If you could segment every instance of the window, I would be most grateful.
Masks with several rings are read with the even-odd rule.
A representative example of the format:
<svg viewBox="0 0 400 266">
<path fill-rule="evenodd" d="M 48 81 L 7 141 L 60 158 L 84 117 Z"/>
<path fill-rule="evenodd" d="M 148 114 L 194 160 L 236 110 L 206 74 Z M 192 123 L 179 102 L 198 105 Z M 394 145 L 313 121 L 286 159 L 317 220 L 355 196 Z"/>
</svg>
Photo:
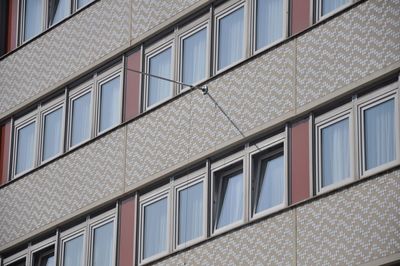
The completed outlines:
<svg viewBox="0 0 400 266">
<path fill-rule="evenodd" d="M 78 10 L 79 9 L 87 5 L 93 1 L 94 0 L 76 0 L 76 5 Z"/>
<path fill-rule="evenodd" d="M 103 132 L 121 123 L 122 107 L 122 87 L 120 74 L 118 74 L 106 79 L 107 80 L 100 81 L 99 89 L 100 91 L 100 105 L 99 132 Z"/>
<path fill-rule="evenodd" d="M 15 154 L 15 176 L 20 175 L 33 168 L 35 164 L 36 144 L 36 118 L 31 118 L 27 121 L 23 121 L 22 125 L 16 125 L 16 132 L 15 141 L 16 145 Z"/>
<path fill-rule="evenodd" d="M 350 4 L 351 4 L 353 0 L 318 0 L 317 2 L 318 18 L 320 19 L 324 17 L 328 16 L 344 8 Z"/>
<path fill-rule="evenodd" d="M 72 0 L 49 0 L 48 5 L 48 25 L 51 26 L 59 22 L 69 15 L 71 12 L 70 1 Z"/>
<path fill-rule="evenodd" d="M 58 105 L 54 107 L 53 106 L 50 110 L 46 110 L 42 115 L 42 162 L 46 161 L 62 153 L 63 142 L 64 116 L 64 109 L 63 105 Z"/>
<path fill-rule="evenodd" d="M 97 225 L 93 226 L 92 231 L 92 244 L 91 248 L 92 252 L 91 259 L 91 265 L 96 266 L 111 266 L 113 265 L 115 249 L 114 242 L 114 220 L 108 220 Z"/>
<path fill-rule="evenodd" d="M 151 54 L 146 56 L 147 66 L 147 73 L 157 76 L 169 79 L 173 79 L 173 47 L 171 43 L 166 46 L 160 49 Z M 169 81 L 160 79 L 155 77 L 147 77 L 147 94 L 146 92 L 147 100 L 147 106 L 148 108 L 156 105 L 164 101 L 173 96 L 173 83 Z"/>
<path fill-rule="evenodd" d="M 33 254 L 33 265 L 36 266 L 55 266 L 55 259 L 54 246 L 51 246 L 39 251 L 38 251 Z"/>
<path fill-rule="evenodd" d="M 287 17 L 285 15 L 285 8 L 286 0 L 255 0 L 255 49 L 256 51 L 267 46 L 276 42 L 284 38 L 285 26 Z"/>
<path fill-rule="evenodd" d="M 63 255 L 62 264 L 64 266 L 79 266 L 79 265 L 83 266 L 84 262 L 84 234 L 82 233 L 80 234 L 72 237 L 63 241 L 62 250 L 62 257 Z"/>
<path fill-rule="evenodd" d="M 21 3 L 23 3 L 23 32 L 22 37 L 23 41 L 27 41 L 37 35 L 43 31 L 43 8 L 44 0 L 25 0 Z"/>
<path fill-rule="evenodd" d="M 244 57 L 245 53 L 245 39 L 246 39 L 244 34 L 245 30 L 245 8 L 243 4 L 229 11 L 221 14 L 217 15 L 216 19 L 217 31 L 217 62 L 216 66 L 218 72 L 219 71 L 235 63 Z"/>
<path fill-rule="evenodd" d="M 21 259 L 14 262 L 8 263 L 6 264 L 5 262 L 4 266 L 26 266 L 26 259 L 24 258 L 25 259 Z"/>
</svg>

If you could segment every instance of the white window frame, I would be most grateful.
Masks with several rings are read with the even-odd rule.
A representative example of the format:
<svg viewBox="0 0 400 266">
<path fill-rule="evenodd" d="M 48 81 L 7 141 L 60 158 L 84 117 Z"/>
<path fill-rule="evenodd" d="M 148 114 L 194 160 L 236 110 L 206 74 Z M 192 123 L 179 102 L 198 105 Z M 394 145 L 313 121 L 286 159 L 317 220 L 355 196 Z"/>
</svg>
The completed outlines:
<svg viewBox="0 0 400 266">
<path fill-rule="evenodd" d="M 56 240 L 57 238 L 54 234 L 54 236 L 45 240 L 30 247 L 30 256 L 29 254 L 31 264 L 33 265 L 34 261 L 34 255 L 51 246 L 54 246 L 54 253 L 55 263 L 57 260 L 57 242 Z"/>
<path fill-rule="evenodd" d="M 171 212 L 172 200 L 171 190 L 170 183 L 161 188 L 144 195 L 140 197 L 139 202 L 140 209 L 139 216 L 139 228 L 138 232 L 139 236 L 139 245 L 138 252 L 139 264 L 142 265 L 160 258 L 168 254 L 171 250 L 171 218 L 172 210 Z M 167 200 L 167 216 L 166 249 L 161 252 L 151 256 L 145 259 L 143 255 L 144 219 L 144 208 L 149 205 L 163 199 L 166 198 Z"/>
<path fill-rule="evenodd" d="M 382 171 L 393 167 L 400 164 L 400 148 L 399 117 L 399 91 L 397 83 L 394 83 L 365 96 L 358 99 L 357 109 L 358 121 L 358 128 L 359 150 L 359 167 L 360 175 L 362 178 L 373 175 Z M 395 125 L 394 126 L 395 131 L 396 149 L 395 147 L 396 155 L 395 160 L 386 163 L 366 171 L 365 162 L 365 157 L 364 122 L 364 111 L 374 107 L 378 105 L 392 99 L 394 100 L 394 107 L 395 111 L 394 116 Z"/>
<path fill-rule="evenodd" d="M 332 111 L 320 116 L 316 118 L 314 127 L 315 133 L 315 143 L 316 165 L 316 181 L 317 193 L 323 193 L 335 189 L 351 182 L 355 180 L 355 174 L 354 155 L 355 149 L 354 122 L 352 103 L 340 107 Z M 323 129 L 344 119 L 348 119 L 349 123 L 349 140 L 350 148 L 349 146 L 350 168 L 350 176 L 342 181 L 323 187 L 321 186 L 322 182 L 322 172 L 321 133 Z"/>
<path fill-rule="evenodd" d="M 59 21 L 55 23 L 52 25 L 50 25 L 49 16 L 49 1 L 51 0 L 44 0 L 45 2 L 45 7 L 46 5 L 45 11 L 46 11 L 44 16 L 46 21 L 45 20 L 46 25 L 44 26 L 46 26 L 45 30 L 48 29 L 49 29 L 59 24 L 63 21 L 69 17 L 74 13 L 73 9 L 73 5 L 71 0 L 68 0 L 69 4 L 69 11 L 67 15 Z"/>
<path fill-rule="evenodd" d="M 39 135 L 38 129 L 39 125 L 38 110 L 36 110 L 26 115 L 15 121 L 13 138 L 14 139 L 13 144 L 13 168 L 12 166 L 13 172 L 13 179 L 17 178 L 23 175 L 32 170 L 37 166 L 38 150 L 38 133 Z M 18 139 L 18 134 L 21 129 L 31 124 L 31 123 L 35 123 L 34 149 L 33 160 L 33 166 L 30 168 L 19 173 L 16 172 L 17 168 L 17 161 Z"/>
<path fill-rule="evenodd" d="M 173 220 L 174 228 L 174 249 L 179 250 L 195 244 L 201 241 L 207 237 L 207 213 L 208 199 L 207 195 L 208 187 L 208 181 L 206 173 L 204 169 L 196 171 L 179 179 L 175 180 L 174 193 L 173 197 L 174 201 L 174 209 L 173 207 L 174 215 L 174 222 Z M 203 224 L 202 228 L 203 232 L 202 235 L 194 239 L 188 241 L 181 244 L 178 243 L 179 239 L 179 192 L 200 183 L 203 183 Z"/>
<path fill-rule="evenodd" d="M 42 5 L 42 10 L 41 27 L 41 31 L 37 35 L 33 36 L 30 38 L 25 40 L 25 25 L 26 15 L 25 17 L 26 11 L 26 0 L 19 0 L 19 5 L 20 9 L 19 16 L 19 27 L 20 25 L 19 33 L 19 37 L 21 45 L 33 39 L 37 36 L 39 35 L 46 30 L 47 22 L 47 5 L 48 7 L 47 1 L 49 0 L 43 0 Z"/>
<path fill-rule="evenodd" d="M 28 253 L 28 248 L 25 249 L 17 253 L 3 259 L 3 266 L 7 266 L 11 265 L 11 264 L 19 261 L 25 259 L 25 263 L 26 265 L 30 265 Z"/>
<path fill-rule="evenodd" d="M 101 135 L 109 131 L 118 126 L 122 123 L 123 90 L 123 82 L 124 76 L 121 69 L 120 65 L 116 66 L 118 67 L 113 68 L 102 74 L 97 77 L 96 82 L 96 119 L 96 134 Z M 119 120 L 117 124 L 107 128 L 100 132 L 101 101 L 102 85 L 112 80 L 118 76 L 120 80 L 119 87 L 119 105 L 118 109 L 119 115 Z"/>
<path fill-rule="evenodd" d="M 215 27 L 214 32 L 214 49 L 215 53 L 214 60 L 214 73 L 217 74 L 222 72 L 241 62 L 246 59 L 247 55 L 248 39 L 248 6 L 247 1 L 243 0 L 239 0 L 241 1 L 236 1 L 232 3 L 231 1 L 228 2 L 217 8 L 216 8 L 215 12 L 214 23 Z M 219 56 L 219 21 L 225 17 L 243 7 L 244 8 L 243 25 L 243 46 L 242 57 L 236 61 L 218 70 Z"/>
<path fill-rule="evenodd" d="M 281 133 L 256 144 L 251 147 L 250 158 L 250 182 L 250 201 L 249 216 L 251 220 L 257 219 L 278 211 L 288 206 L 288 148 L 285 133 Z M 260 172 L 260 164 L 263 159 L 267 159 L 272 157 L 283 152 L 284 164 L 284 176 L 285 180 L 284 185 L 284 199 L 282 203 L 262 211 L 256 214 L 256 206 L 258 199 L 259 184 Z M 257 161 L 257 166 L 253 169 L 255 165 L 253 164 Z M 251 189 L 253 186 L 255 190 Z"/>
<path fill-rule="evenodd" d="M 87 234 L 86 230 L 87 226 L 85 222 L 81 224 L 76 226 L 66 231 L 61 233 L 60 238 L 60 257 L 59 264 L 62 266 L 64 265 L 64 259 L 65 253 L 64 255 L 65 249 L 65 243 L 78 237 L 83 236 L 83 242 L 82 265 L 86 265 L 86 258 L 88 250 L 87 249 L 87 243 L 86 245 L 87 239 Z"/>
<path fill-rule="evenodd" d="M 355 2 L 358 0 L 348 0 L 349 2 L 324 15 L 322 15 L 322 1 L 324 0 L 314 0 L 316 1 L 314 7 L 315 5 L 316 15 L 316 22 L 318 22 L 328 18 L 346 8 L 350 6 Z"/>
<path fill-rule="evenodd" d="M 207 80 L 210 76 L 210 59 L 211 41 L 210 18 L 209 13 L 200 19 L 188 25 L 181 29 L 178 38 L 178 53 L 177 51 L 178 57 L 178 65 L 179 81 L 183 83 L 183 44 L 184 40 L 190 37 L 204 29 L 206 29 L 207 34 L 206 43 L 206 59 L 205 63 L 206 63 L 205 71 L 206 75 L 205 78 L 198 81 L 194 84 L 187 84 L 195 86 Z M 179 86 L 179 93 L 190 89 L 189 87 L 185 86 Z"/>
<path fill-rule="evenodd" d="M 175 72 L 176 72 L 174 67 L 175 63 L 175 42 L 173 36 L 170 36 L 150 47 L 145 50 L 145 72 L 150 74 L 150 61 L 152 58 L 169 49 L 171 49 L 171 66 L 170 64 L 171 76 L 167 78 L 170 79 L 175 80 Z M 149 93 L 150 77 L 147 75 L 145 75 L 144 80 L 145 78 L 144 103 L 145 110 L 149 110 L 169 100 L 176 95 L 175 89 L 175 84 L 172 82 L 170 82 L 170 86 L 171 92 L 169 96 L 162 100 L 152 105 L 148 105 L 148 97 Z"/>
<path fill-rule="evenodd" d="M 266 45 L 261 48 L 257 49 L 256 45 L 258 44 L 256 43 L 257 37 L 257 1 L 259 0 L 252 0 L 252 24 L 251 22 L 252 28 L 251 30 L 252 34 L 251 40 L 252 42 L 252 51 L 254 55 L 264 51 L 288 38 L 288 32 L 289 10 L 289 5 L 288 0 L 281 0 L 284 2 L 283 5 L 283 12 L 282 17 L 283 21 L 282 28 L 283 26 L 282 33 L 282 38 L 279 39 Z"/>
</svg>

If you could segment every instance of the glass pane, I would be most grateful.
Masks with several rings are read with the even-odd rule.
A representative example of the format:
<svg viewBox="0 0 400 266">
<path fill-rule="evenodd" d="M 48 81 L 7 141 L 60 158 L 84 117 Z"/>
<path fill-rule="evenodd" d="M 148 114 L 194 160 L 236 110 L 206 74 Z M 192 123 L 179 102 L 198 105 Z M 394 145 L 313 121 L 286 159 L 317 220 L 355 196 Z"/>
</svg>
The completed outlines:
<svg viewBox="0 0 400 266">
<path fill-rule="evenodd" d="M 25 10 L 24 31 L 24 40 L 28 40 L 37 35 L 42 31 L 42 23 L 43 13 L 42 15 L 43 0 L 25 0 Z"/>
<path fill-rule="evenodd" d="M 34 164 L 35 150 L 35 134 L 36 122 L 33 122 L 28 125 L 18 130 L 17 141 L 16 175 L 32 168 L 33 168 Z"/>
<path fill-rule="evenodd" d="M 41 258 L 39 266 L 55 266 L 55 261 L 54 254 Z"/>
<path fill-rule="evenodd" d="M 119 76 L 101 85 L 100 122 L 100 132 L 104 130 L 108 129 L 120 123 L 121 99 L 120 95 L 121 91 L 120 82 L 120 78 Z"/>
<path fill-rule="evenodd" d="M 284 197 L 285 176 L 284 171 L 284 155 L 280 155 L 274 158 L 269 158 L 261 161 L 261 164 L 258 197 L 256 211 L 257 213 L 261 211 L 265 210 L 283 203 Z"/>
<path fill-rule="evenodd" d="M 190 240 L 195 239 L 201 236 L 203 232 L 202 227 L 203 229 L 203 182 L 201 182 L 183 190 L 179 191 L 179 230 L 178 234 L 179 242 L 177 243 L 181 244 Z"/>
<path fill-rule="evenodd" d="M 342 6 L 348 3 L 349 3 L 350 0 L 321 0 L 322 8 L 321 7 L 322 12 L 322 16 L 329 13 Z"/>
<path fill-rule="evenodd" d="M 61 152 L 62 122 L 63 108 L 60 108 L 44 116 L 44 133 L 43 140 L 43 161 L 44 161 L 60 153 Z"/>
<path fill-rule="evenodd" d="M 244 53 L 243 49 L 244 37 L 244 8 L 242 7 L 224 17 L 219 20 L 218 53 L 218 70 L 222 69 L 237 61 L 243 57 Z"/>
<path fill-rule="evenodd" d="M 207 30 L 206 28 L 188 37 L 183 40 L 183 60 L 182 65 L 182 81 L 187 84 L 192 85 L 206 77 L 206 52 Z"/>
<path fill-rule="evenodd" d="M 108 223 L 94 230 L 93 247 L 93 255 L 92 259 L 93 261 L 92 266 L 112 266 L 113 256 L 113 222 Z"/>
<path fill-rule="evenodd" d="M 143 258 L 147 258 L 166 250 L 167 244 L 167 207 L 168 209 L 167 197 L 149 205 L 144 208 L 144 219 L 143 254 Z"/>
<path fill-rule="evenodd" d="M 395 104 L 394 99 L 392 99 L 383 103 L 379 104 L 364 111 L 365 149 L 366 170 L 373 168 L 391 161 L 395 160 L 396 155 L 395 122 L 394 118 L 395 110 Z"/>
<path fill-rule="evenodd" d="M 335 123 L 323 129 L 322 130 L 321 137 L 322 145 L 321 143 L 322 155 L 322 187 L 324 187 L 333 184 L 350 177 L 350 154 L 349 131 L 349 119 L 347 118 L 343 120 Z"/>
<path fill-rule="evenodd" d="M 240 171 L 228 176 L 223 177 L 222 182 L 221 194 L 218 196 L 219 204 L 219 210 L 217 222 L 217 228 L 220 228 L 235 222 L 241 219 L 243 214 L 243 173 L 241 169 Z"/>
<path fill-rule="evenodd" d="M 36 253 L 34 253 L 33 258 L 33 266 L 55 266 L 54 246 L 50 246 L 52 247 L 47 248 Z"/>
<path fill-rule="evenodd" d="M 257 0 L 256 23 L 256 50 L 261 48 L 282 38 L 283 36 L 283 0 Z"/>
<path fill-rule="evenodd" d="M 149 70 L 150 74 L 170 79 L 172 78 L 171 63 L 172 50 L 173 49 L 169 48 L 164 51 L 150 58 L 149 63 Z M 152 77 L 151 76 L 149 80 L 148 97 L 148 106 L 153 105 L 163 100 L 172 96 L 172 84 L 171 82 Z"/>
<path fill-rule="evenodd" d="M 76 266 L 83 265 L 83 248 L 84 250 L 83 242 L 84 238 L 83 235 L 81 235 L 71 240 L 65 242 L 64 247 L 64 251 L 63 266 Z"/>
<path fill-rule="evenodd" d="M 90 138 L 91 120 L 91 92 L 90 92 L 74 100 L 72 106 L 72 126 L 71 130 L 72 134 L 71 139 L 71 146 L 75 146 L 77 144 Z"/>
<path fill-rule="evenodd" d="M 48 8 L 49 8 L 49 24 L 50 26 L 55 24 L 60 21 L 64 18 L 69 15 L 70 11 L 70 0 L 50 0 Z"/>
<path fill-rule="evenodd" d="M 86 5 L 93 1 L 94 0 L 77 0 L 77 7 L 78 9 L 85 6 Z"/>
</svg>

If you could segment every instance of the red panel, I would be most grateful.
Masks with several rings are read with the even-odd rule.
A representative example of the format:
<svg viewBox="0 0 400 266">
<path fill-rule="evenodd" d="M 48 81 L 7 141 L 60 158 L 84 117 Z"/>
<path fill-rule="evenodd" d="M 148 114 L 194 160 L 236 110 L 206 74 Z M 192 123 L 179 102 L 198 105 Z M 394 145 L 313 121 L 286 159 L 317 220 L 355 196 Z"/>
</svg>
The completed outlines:
<svg viewBox="0 0 400 266">
<path fill-rule="evenodd" d="M 11 123 L 9 122 L 5 124 L 0 126 L 0 185 L 5 184 L 7 181 L 8 177 L 9 155 L 10 145 Z"/>
<path fill-rule="evenodd" d="M 18 8 L 18 0 L 8 0 L 9 2 L 8 22 L 8 26 L 7 43 L 7 47 L 6 51 L 8 52 L 14 50 L 17 46 L 17 41 L 16 43 L 17 35 L 17 28 Z"/>
<path fill-rule="evenodd" d="M 119 235 L 118 266 L 130 266 L 135 265 L 135 249 L 136 227 L 136 196 L 134 196 L 122 201 L 120 206 L 119 229 Z"/>
<path fill-rule="evenodd" d="M 306 199 L 310 197 L 309 162 L 309 124 L 308 120 L 304 120 L 292 126 L 291 133 L 291 186 L 292 184 L 291 191 L 292 204 L 293 204 Z"/>
<path fill-rule="evenodd" d="M 291 0 L 291 35 L 297 34 L 298 33 L 304 30 L 310 26 L 310 0 Z"/>
<path fill-rule="evenodd" d="M 128 121 L 128 120 L 132 119 L 140 114 L 140 84 L 141 74 L 137 73 L 127 70 L 130 69 L 140 71 L 141 59 L 141 54 L 140 50 L 126 57 L 126 67 L 127 69 L 125 73 L 125 78 L 126 77 L 124 90 L 125 94 L 124 105 L 124 121 Z"/>
</svg>

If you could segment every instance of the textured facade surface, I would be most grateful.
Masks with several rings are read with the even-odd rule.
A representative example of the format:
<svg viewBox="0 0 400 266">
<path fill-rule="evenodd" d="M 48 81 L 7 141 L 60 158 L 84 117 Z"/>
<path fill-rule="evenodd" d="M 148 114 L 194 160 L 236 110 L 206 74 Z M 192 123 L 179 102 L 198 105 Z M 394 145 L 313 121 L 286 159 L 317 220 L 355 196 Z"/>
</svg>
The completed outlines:
<svg viewBox="0 0 400 266">
<path fill-rule="evenodd" d="M 0 198 L 0 211 L 2 218 L 0 222 L 0 247 L 35 230 L 108 196 L 114 193 L 123 193 L 123 188 L 124 146 L 125 128 L 118 130 L 107 136 L 59 160 L 1 189 Z"/>
</svg>

